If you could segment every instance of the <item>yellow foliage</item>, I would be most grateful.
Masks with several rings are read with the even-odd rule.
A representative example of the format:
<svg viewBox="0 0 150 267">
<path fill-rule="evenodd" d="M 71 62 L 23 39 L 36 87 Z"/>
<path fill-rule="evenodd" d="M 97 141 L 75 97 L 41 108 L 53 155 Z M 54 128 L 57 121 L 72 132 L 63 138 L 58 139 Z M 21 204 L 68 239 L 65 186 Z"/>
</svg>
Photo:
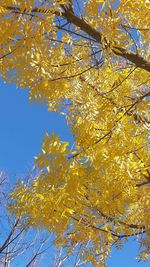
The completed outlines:
<svg viewBox="0 0 150 267">
<path fill-rule="evenodd" d="M 150 117 L 149 112 L 150 82 L 150 56 L 149 52 L 150 4 L 148 0 L 120 1 L 99 0 L 79 1 L 78 11 L 74 6 L 74 1 L 29 1 L 1 0 L 0 5 L 0 18 L 1 22 L 0 41 L 1 52 L 0 57 L 1 64 L 0 68 L 1 76 L 9 82 L 15 82 L 17 86 L 30 89 L 30 101 L 45 102 L 49 110 L 57 111 L 64 114 L 74 137 L 75 144 L 73 148 L 69 148 L 69 143 L 61 141 L 58 136 L 46 134 L 41 151 L 34 162 L 41 173 L 29 184 L 18 183 L 11 195 L 12 201 L 10 208 L 14 214 L 26 216 L 30 225 L 37 227 L 41 226 L 56 233 L 56 243 L 66 246 L 75 247 L 77 243 L 85 244 L 90 243 L 85 250 L 85 258 L 96 266 L 104 266 L 112 245 L 121 246 L 121 242 L 132 236 L 141 236 L 141 247 L 144 243 L 144 249 L 140 258 L 147 259 L 150 245 L 150 190 L 150 138 L 149 129 Z"/>
</svg>

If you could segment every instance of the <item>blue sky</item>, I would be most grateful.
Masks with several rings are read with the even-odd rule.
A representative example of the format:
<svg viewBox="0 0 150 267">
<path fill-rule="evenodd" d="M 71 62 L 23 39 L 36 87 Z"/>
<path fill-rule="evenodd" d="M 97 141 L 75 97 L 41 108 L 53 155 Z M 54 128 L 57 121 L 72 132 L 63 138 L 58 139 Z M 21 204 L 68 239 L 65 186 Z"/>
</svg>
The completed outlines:
<svg viewBox="0 0 150 267">
<path fill-rule="evenodd" d="M 9 85 L 5 83 L 0 78 L 0 169 L 6 172 L 11 183 L 15 182 L 19 176 L 23 176 L 30 171 L 33 166 L 34 158 L 40 151 L 42 140 L 45 132 L 52 133 L 53 131 L 56 135 L 60 135 L 63 140 L 73 142 L 72 136 L 68 128 L 64 117 L 54 112 L 48 112 L 46 107 L 43 105 L 30 104 L 28 100 L 28 90 L 22 89 L 16 89 L 16 85 Z M 132 239 L 129 243 L 125 244 L 124 249 L 117 251 L 113 249 L 112 256 L 108 261 L 108 267 L 148 267 L 150 263 L 138 263 L 135 259 L 137 255 L 137 247 Z M 70 265 L 65 267 L 71 267 Z"/>
<path fill-rule="evenodd" d="M 0 169 L 3 169 L 11 175 L 24 173 L 30 169 L 33 163 L 35 157 L 40 151 L 41 146 L 42 142 L 42 138 L 44 138 L 45 132 L 51 133 L 53 131 L 56 135 L 60 135 L 63 140 L 68 140 L 72 143 L 72 137 L 67 127 L 66 122 L 64 116 L 58 114 L 54 112 L 47 112 L 46 106 L 42 105 L 38 105 L 34 103 L 31 104 L 28 100 L 28 90 L 22 89 L 17 89 L 15 85 L 11 84 L 5 84 L 1 78 L 0 83 L 1 87 L 0 94 L 0 121 L 1 125 L 0 136 L 0 145 L 1 149 L 0 158 Z"/>
</svg>

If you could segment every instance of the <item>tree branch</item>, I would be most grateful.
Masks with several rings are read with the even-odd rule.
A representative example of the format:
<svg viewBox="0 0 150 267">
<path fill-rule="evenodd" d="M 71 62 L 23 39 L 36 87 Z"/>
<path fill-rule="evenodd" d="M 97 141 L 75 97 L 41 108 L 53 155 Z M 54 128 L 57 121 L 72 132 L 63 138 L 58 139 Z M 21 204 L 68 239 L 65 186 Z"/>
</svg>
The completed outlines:
<svg viewBox="0 0 150 267">
<path fill-rule="evenodd" d="M 103 42 L 102 41 L 102 37 L 101 33 L 96 30 L 87 23 L 85 21 L 74 14 L 67 9 L 63 14 L 62 12 L 62 16 L 68 20 L 68 22 L 70 22 L 72 23 L 90 36 L 96 41 L 99 43 Z M 150 72 L 150 62 L 143 58 L 143 57 L 136 53 L 126 51 L 126 49 L 115 46 L 112 50 L 114 53 L 114 54 L 122 57 L 128 60 L 133 63 L 138 67 L 147 71 Z"/>
<path fill-rule="evenodd" d="M 84 19 L 77 16 L 73 13 L 71 9 L 65 7 L 63 12 L 53 11 L 46 9 L 38 8 L 34 8 L 29 12 L 27 13 L 47 13 L 46 10 L 50 13 L 50 12 L 56 15 L 56 16 L 60 16 L 64 18 L 70 23 L 80 28 L 80 30 L 81 30 L 91 37 L 97 42 L 101 44 L 102 42 L 102 34 L 87 23 Z M 143 69 L 149 72 L 150 72 L 150 62 L 145 59 L 140 55 L 136 53 L 130 52 L 129 53 L 126 49 L 116 46 L 115 45 L 112 49 L 115 55 L 119 56 L 135 64 L 136 67 Z M 20 8 L 18 7 L 4 6 L 9 10 L 15 13 L 20 12 Z"/>
</svg>

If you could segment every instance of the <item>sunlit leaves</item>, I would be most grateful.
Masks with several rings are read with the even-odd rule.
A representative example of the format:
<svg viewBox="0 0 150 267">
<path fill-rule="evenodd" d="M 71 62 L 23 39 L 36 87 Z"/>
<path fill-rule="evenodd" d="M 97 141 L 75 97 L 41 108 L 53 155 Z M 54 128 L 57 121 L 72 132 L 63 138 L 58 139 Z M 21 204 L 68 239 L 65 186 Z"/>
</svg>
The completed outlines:
<svg viewBox="0 0 150 267">
<path fill-rule="evenodd" d="M 49 110 L 53 110 L 64 114 L 74 137 L 75 145 L 70 149 L 68 142 L 62 142 L 58 136 L 46 134 L 40 154 L 36 157 L 35 164 L 39 172 L 36 178 L 26 184 L 19 182 L 11 195 L 12 201 L 10 208 L 13 213 L 19 215 L 24 214 L 31 225 L 38 227 L 44 227 L 50 231 L 54 231 L 56 236 L 56 243 L 65 246 L 70 250 L 80 243 L 85 246 L 83 258 L 98 266 L 105 266 L 105 261 L 114 243 L 119 249 L 123 242 L 131 236 L 142 236 L 139 241 L 144 249 L 139 256 L 146 261 L 149 249 L 150 201 L 149 189 L 150 179 L 149 113 L 150 81 L 149 71 L 145 68 L 144 58 L 149 60 L 149 4 L 147 0 L 137 1 L 104 1 L 94 0 L 78 2 L 78 6 L 74 7 L 74 1 L 16 1 L 9 1 L 0 2 L 1 28 L 1 37 L 0 41 L 1 49 L 1 75 L 6 81 L 14 82 L 19 86 L 30 89 L 30 101 L 45 102 Z M 130 57 L 122 56 L 119 51 L 129 52 Z M 137 56 L 137 61 L 131 60 Z"/>
</svg>

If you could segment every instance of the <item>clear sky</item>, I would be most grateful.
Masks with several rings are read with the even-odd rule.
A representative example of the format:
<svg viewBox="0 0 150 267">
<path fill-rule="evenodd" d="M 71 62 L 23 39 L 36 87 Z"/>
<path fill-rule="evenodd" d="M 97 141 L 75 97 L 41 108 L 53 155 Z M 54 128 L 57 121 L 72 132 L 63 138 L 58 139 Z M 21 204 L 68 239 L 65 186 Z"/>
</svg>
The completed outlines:
<svg viewBox="0 0 150 267">
<path fill-rule="evenodd" d="M 34 161 L 34 157 L 40 152 L 42 141 L 45 132 L 51 133 L 53 132 L 57 135 L 61 136 L 62 140 L 73 142 L 72 136 L 68 128 L 64 117 L 54 112 L 48 112 L 46 107 L 43 105 L 30 104 L 28 100 L 28 90 L 16 89 L 15 85 L 4 84 L 1 78 L 0 81 L 0 170 L 4 170 L 9 177 L 8 177 L 12 183 L 16 181 L 17 177 L 23 176 L 31 170 Z M 112 256 L 108 261 L 108 267 L 149 267 L 150 263 L 139 262 L 135 259 L 137 255 L 137 247 L 132 239 L 131 241 L 126 244 L 122 250 L 117 251 L 113 249 Z M 70 265 L 65 267 L 71 267 Z M 19 267 L 25 266 L 23 265 Z"/>
<path fill-rule="evenodd" d="M 51 133 L 53 131 L 56 135 L 60 135 L 63 140 L 68 140 L 72 143 L 72 137 L 67 127 L 66 122 L 64 116 L 59 115 L 54 112 L 48 112 L 46 105 L 38 105 L 34 103 L 31 104 L 28 100 L 28 90 L 22 89 L 17 89 L 15 85 L 9 84 L 4 83 L 1 78 L 0 83 L 1 87 L 0 94 L 0 124 L 1 128 L 0 133 L 0 145 L 1 149 L 0 158 L 0 169 L 5 169 L 5 171 L 12 175 L 24 173 L 30 169 L 33 163 L 35 157 L 40 151 L 42 140 L 44 137 L 45 132 Z"/>
</svg>

